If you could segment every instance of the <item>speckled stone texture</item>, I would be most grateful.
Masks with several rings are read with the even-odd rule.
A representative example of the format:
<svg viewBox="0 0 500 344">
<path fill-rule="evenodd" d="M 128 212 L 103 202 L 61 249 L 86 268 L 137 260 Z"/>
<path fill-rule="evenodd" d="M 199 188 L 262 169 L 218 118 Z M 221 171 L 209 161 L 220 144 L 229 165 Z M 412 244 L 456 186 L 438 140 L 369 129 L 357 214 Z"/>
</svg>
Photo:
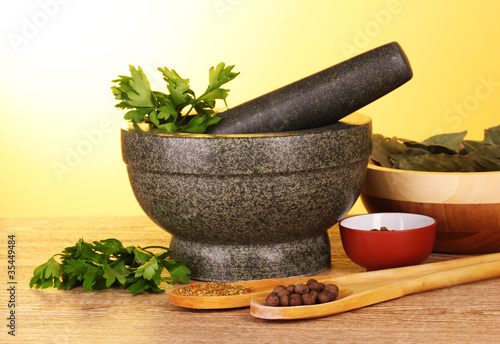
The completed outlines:
<svg viewBox="0 0 500 344">
<path fill-rule="evenodd" d="M 221 120 L 218 125 L 207 128 L 207 133 L 218 134 L 280 132 L 315 128 L 331 124 L 387 94 L 410 80 L 413 75 L 410 64 L 403 50 L 397 42 L 392 42 L 356 56 L 341 63 L 254 99 L 220 113 Z"/>
<path fill-rule="evenodd" d="M 126 164 L 133 191 L 141 207 L 150 218 L 172 235 L 171 247 L 174 257 L 188 260 L 193 279 L 225 282 L 310 275 L 330 267 L 330 248 L 327 230 L 348 212 L 361 192 L 371 148 L 371 118 L 361 114 L 353 114 L 330 126 L 310 130 L 272 134 L 212 135 L 168 134 L 157 130 L 146 123 L 136 124 L 127 123 L 121 130 L 123 159 Z"/>
</svg>

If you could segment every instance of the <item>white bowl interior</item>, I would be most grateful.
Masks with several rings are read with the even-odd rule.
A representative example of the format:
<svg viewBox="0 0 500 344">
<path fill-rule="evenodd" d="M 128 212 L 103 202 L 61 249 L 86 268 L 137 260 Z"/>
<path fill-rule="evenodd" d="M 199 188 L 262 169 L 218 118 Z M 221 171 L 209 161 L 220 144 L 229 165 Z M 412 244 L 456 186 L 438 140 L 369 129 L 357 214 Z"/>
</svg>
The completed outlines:
<svg viewBox="0 0 500 344">
<path fill-rule="evenodd" d="M 403 230 L 414 229 L 428 226 L 433 224 L 436 221 L 431 217 L 423 215 L 407 213 L 372 213 L 370 214 L 358 215 L 347 218 L 341 221 L 342 226 L 358 230 L 364 230 L 369 231 L 373 229 L 380 229 L 381 227 L 385 227 L 389 230 Z"/>
</svg>

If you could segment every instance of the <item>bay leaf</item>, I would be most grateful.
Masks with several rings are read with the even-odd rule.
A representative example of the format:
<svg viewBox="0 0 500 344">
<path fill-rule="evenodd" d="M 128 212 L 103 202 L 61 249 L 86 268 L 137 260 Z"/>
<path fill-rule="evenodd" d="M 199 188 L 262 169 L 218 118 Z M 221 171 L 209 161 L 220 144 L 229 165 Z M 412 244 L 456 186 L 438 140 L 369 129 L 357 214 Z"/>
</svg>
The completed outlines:
<svg viewBox="0 0 500 344">
<path fill-rule="evenodd" d="M 426 150 L 431 154 L 438 154 L 442 153 L 451 155 L 456 154 L 457 154 L 457 151 L 451 149 L 445 146 L 436 144 L 428 144 L 412 141 L 404 141 L 404 143 L 407 147 L 412 148 L 419 148 L 425 150 Z"/>
<path fill-rule="evenodd" d="M 484 142 L 487 142 L 496 145 L 500 145 L 500 130 L 497 129 L 497 130 L 492 131 L 485 137 Z"/>
<path fill-rule="evenodd" d="M 465 140 L 464 139 L 463 144 L 465 149 L 468 155 L 469 154 L 473 152 L 482 147 L 486 146 L 490 146 L 493 144 L 488 142 L 483 141 Z"/>
<path fill-rule="evenodd" d="M 463 140 L 467 133 L 467 130 L 462 132 L 455 133 L 441 134 L 435 135 L 423 141 L 424 144 L 440 146 L 443 146 L 455 152 L 457 152 Z"/>
<path fill-rule="evenodd" d="M 483 165 L 487 167 L 493 171 L 500 171 L 500 145 L 488 145 L 480 148 L 467 155 L 474 158 Z"/>
<path fill-rule="evenodd" d="M 484 139 L 486 140 L 489 136 L 495 132 L 500 132 L 500 125 L 493 127 L 484 130 Z M 500 142 L 495 143 L 498 144 L 500 144 Z"/>
<path fill-rule="evenodd" d="M 400 161 L 399 164 L 400 169 L 408 170 L 421 171 L 450 172 L 480 172 L 489 170 L 485 166 L 481 165 L 477 160 L 472 157 L 455 154 L 455 155 L 442 154 L 428 154 L 416 156 Z"/>
<path fill-rule="evenodd" d="M 397 157 L 408 149 L 406 146 L 397 139 L 391 138 L 387 138 L 380 134 L 374 134 L 372 142 L 372 152 L 370 158 L 377 164 L 384 167 L 393 168 L 393 162 Z"/>
<path fill-rule="evenodd" d="M 495 159 L 495 160 L 483 157 L 478 157 L 477 159 L 480 164 L 488 168 L 489 171 L 500 171 L 500 159 Z"/>
<path fill-rule="evenodd" d="M 416 156 L 427 154 L 432 154 L 425 149 L 417 148 L 408 148 L 408 149 L 397 157 L 394 161 L 393 168 L 398 169 L 400 168 L 400 162 Z"/>
</svg>

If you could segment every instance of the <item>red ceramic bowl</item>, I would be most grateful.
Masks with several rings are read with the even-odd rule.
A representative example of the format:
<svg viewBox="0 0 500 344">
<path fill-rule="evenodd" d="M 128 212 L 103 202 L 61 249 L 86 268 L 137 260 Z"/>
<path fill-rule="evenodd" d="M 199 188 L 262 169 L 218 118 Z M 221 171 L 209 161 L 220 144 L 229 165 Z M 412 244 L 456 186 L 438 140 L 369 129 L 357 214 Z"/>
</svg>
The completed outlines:
<svg viewBox="0 0 500 344">
<path fill-rule="evenodd" d="M 431 253 L 434 245 L 436 234 L 436 220 L 431 217 L 423 215 L 406 213 L 373 213 L 349 217 L 342 220 L 339 224 L 341 238 L 344 249 L 348 257 L 355 263 L 369 270 L 375 270 L 419 264 L 425 260 Z M 386 227 L 389 231 L 380 231 L 381 227 Z"/>
</svg>

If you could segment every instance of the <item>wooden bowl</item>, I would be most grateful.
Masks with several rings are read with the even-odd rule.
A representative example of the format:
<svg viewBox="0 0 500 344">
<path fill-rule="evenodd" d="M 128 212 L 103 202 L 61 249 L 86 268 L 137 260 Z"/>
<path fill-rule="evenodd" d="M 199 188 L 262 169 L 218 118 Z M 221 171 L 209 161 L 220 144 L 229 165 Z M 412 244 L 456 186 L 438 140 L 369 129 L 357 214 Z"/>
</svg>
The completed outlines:
<svg viewBox="0 0 500 344">
<path fill-rule="evenodd" d="M 402 212 L 422 214 L 433 217 L 437 220 L 437 233 L 433 251 L 443 253 L 468 254 L 500 252 L 500 172 L 430 172 L 408 171 L 381 167 L 369 164 L 367 174 L 361 195 L 361 199 L 368 212 Z"/>
</svg>

